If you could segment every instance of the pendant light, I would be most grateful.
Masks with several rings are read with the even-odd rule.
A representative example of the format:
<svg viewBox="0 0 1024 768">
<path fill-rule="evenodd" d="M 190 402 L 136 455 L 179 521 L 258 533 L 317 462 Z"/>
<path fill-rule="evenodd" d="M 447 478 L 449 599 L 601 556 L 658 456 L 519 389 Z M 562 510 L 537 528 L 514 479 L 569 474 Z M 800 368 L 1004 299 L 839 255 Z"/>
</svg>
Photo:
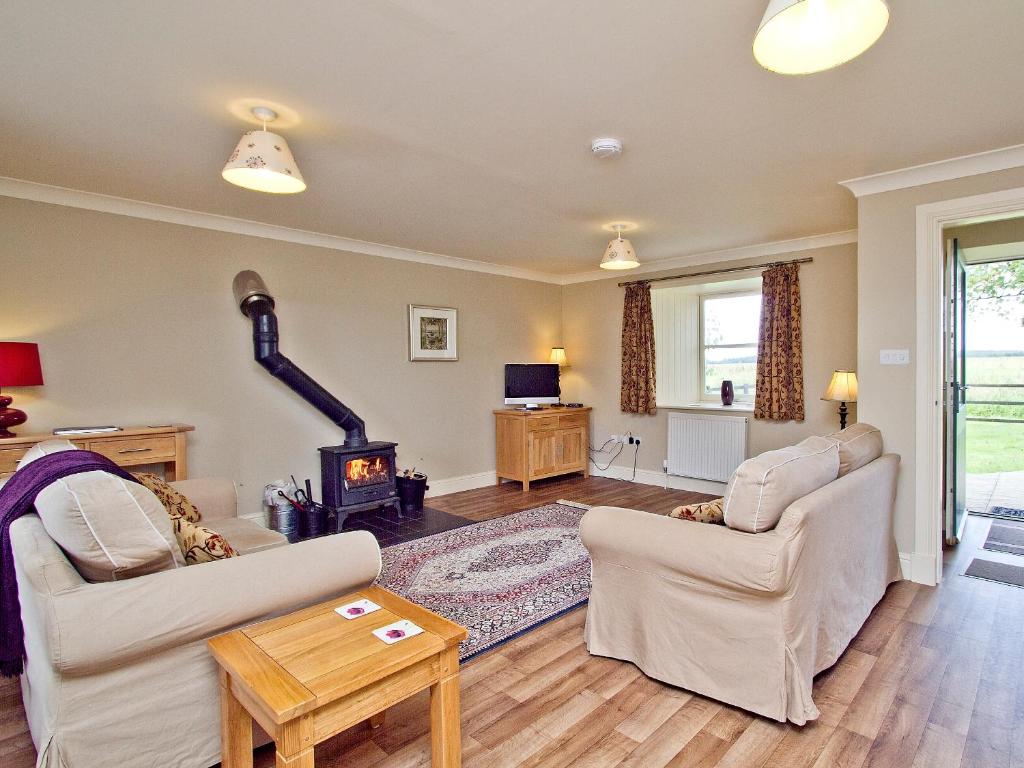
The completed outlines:
<svg viewBox="0 0 1024 768">
<path fill-rule="evenodd" d="M 625 227 L 621 224 L 616 224 L 612 226 L 617 233 L 617 237 L 609 242 L 600 264 L 600 268 L 612 270 L 622 270 L 635 268 L 640 265 L 632 245 L 629 240 L 622 237 L 622 232 Z"/>
<path fill-rule="evenodd" d="M 836 67 L 857 57 L 873 45 L 883 33 L 889 21 L 889 10 L 885 0 L 771 0 L 753 41 L 753 55 L 760 65 L 771 71 L 783 74 L 808 74 Z"/>
<path fill-rule="evenodd" d="M 222 178 L 235 185 L 256 191 L 279 194 L 291 194 L 305 191 L 306 185 L 284 137 L 266 130 L 266 125 L 277 118 L 277 113 L 266 107 L 253 107 L 252 114 L 263 123 L 262 130 L 248 131 L 243 135 L 223 169 Z"/>
</svg>

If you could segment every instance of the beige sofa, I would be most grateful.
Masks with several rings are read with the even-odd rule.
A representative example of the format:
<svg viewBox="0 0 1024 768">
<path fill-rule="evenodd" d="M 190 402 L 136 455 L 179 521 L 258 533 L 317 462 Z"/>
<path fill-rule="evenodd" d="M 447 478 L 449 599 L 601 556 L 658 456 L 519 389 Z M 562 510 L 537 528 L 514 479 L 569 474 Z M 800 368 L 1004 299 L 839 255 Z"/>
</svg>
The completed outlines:
<svg viewBox="0 0 1024 768">
<path fill-rule="evenodd" d="M 37 765 L 48 768 L 209 766 L 220 760 L 218 669 L 206 649 L 206 638 L 272 615 L 280 614 L 369 585 L 380 572 L 380 550 L 371 533 L 346 533 L 282 547 L 280 536 L 237 517 L 234 484 L 225 480 L 192 480 L 174 483 L 201 508 L 204 524 L 224 534 L 245 556 L 110 582 L 86 583 L 33 514 L 16 520 L 10 528 L 28 656 L 21 686 L 31 734 L 39 755 Z"/>
<path fill-rule="evenodd" d="M 590 653 L 631 661 L 651 677 L 776 720 L 803 724 L 820 714 L 812 699 L 812 677 L 835 663 L 891 583 L 901 577 L 893 531 L 893 509 L 899 456 L 888 453 L 790 503 L 772 531 L 751 533 L 621 508 L 595 507 L 583 516 L 581 536 L 592 558 L 593 586 L 584 633 Z"/>
</svg>

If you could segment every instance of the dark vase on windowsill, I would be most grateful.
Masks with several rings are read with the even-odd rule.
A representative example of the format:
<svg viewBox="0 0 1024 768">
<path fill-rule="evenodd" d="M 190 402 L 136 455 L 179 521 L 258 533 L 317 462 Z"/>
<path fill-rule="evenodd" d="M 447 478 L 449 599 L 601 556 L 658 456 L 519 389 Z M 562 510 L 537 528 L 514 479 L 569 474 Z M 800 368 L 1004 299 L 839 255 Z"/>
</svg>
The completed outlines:
<svg viewBox="0 0 1024 768">
<path fill-rule="evenodd" d="M 721 386 L 721 398 L 723 406 L 731 406 L 734 401 L 734 388 L 731 380 L 723 380 Z"/>
</svg>

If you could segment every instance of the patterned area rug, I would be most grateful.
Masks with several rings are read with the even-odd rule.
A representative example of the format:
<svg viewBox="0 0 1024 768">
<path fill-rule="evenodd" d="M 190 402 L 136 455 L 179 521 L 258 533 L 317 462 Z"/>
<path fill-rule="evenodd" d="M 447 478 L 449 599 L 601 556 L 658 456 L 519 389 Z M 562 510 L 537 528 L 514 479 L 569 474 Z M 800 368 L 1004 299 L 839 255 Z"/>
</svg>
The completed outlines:
<svg viewBox="0 0 1024 768">
<path fill-rule="evenodd" d="M 579 523 L 587 507 L 562 501 L 389 547 L 382 550 L 383 568 L 378 584 L 468 628 L 470 634 L 459 650 L 462 661 L 507 641 L 587 601 L 590 591 L 590 559 L 579 538 Z"/>
</svg>

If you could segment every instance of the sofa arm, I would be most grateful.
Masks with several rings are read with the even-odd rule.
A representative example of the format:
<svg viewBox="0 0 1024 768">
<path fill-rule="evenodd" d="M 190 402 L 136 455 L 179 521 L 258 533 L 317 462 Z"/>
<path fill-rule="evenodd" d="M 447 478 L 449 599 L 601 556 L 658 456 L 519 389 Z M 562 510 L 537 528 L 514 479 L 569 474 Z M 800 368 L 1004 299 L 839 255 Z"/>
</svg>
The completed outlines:
<svg viewBox="0 0 1024 768">
<path fill-rule="evenodd" d="M 237 517 L 237 497 L 235 485 L 232 480 L 224 478 L 198 478 L 172 482 L 171 485 L 185 495 L 199 510 L 203 521 L 209 521 Z"/>
<path fill-rule="evenodd" d="M 750 592 L 775 593 L 785 590 L 783 561 L 787 553 L 786 540 L 772 532 L 754 534 L 737 531 L 721 526 L 687 521 L 635 510 L 611 507 L 594 507 L 585 514 L 581 523 L 581 537 L 593 561 L 659 575 L 672 580 L 707 584 L 715 587 Z"/>
<path fill-rule="evenodd" d="M 234 558 L 162 572 L 118 582 L 87 584 L 53 595 L 51 616 L 59 641 L 55 655 L 55 667 L 67 674 L 87 674 L 125 665 L 168 649 L 201 640 L 273 615 L 279 615 L 365 587 L 379 575 L 381 562 L 379 546 L 371 533 L 359 531 L 329 536 Z"/>
</svg>

